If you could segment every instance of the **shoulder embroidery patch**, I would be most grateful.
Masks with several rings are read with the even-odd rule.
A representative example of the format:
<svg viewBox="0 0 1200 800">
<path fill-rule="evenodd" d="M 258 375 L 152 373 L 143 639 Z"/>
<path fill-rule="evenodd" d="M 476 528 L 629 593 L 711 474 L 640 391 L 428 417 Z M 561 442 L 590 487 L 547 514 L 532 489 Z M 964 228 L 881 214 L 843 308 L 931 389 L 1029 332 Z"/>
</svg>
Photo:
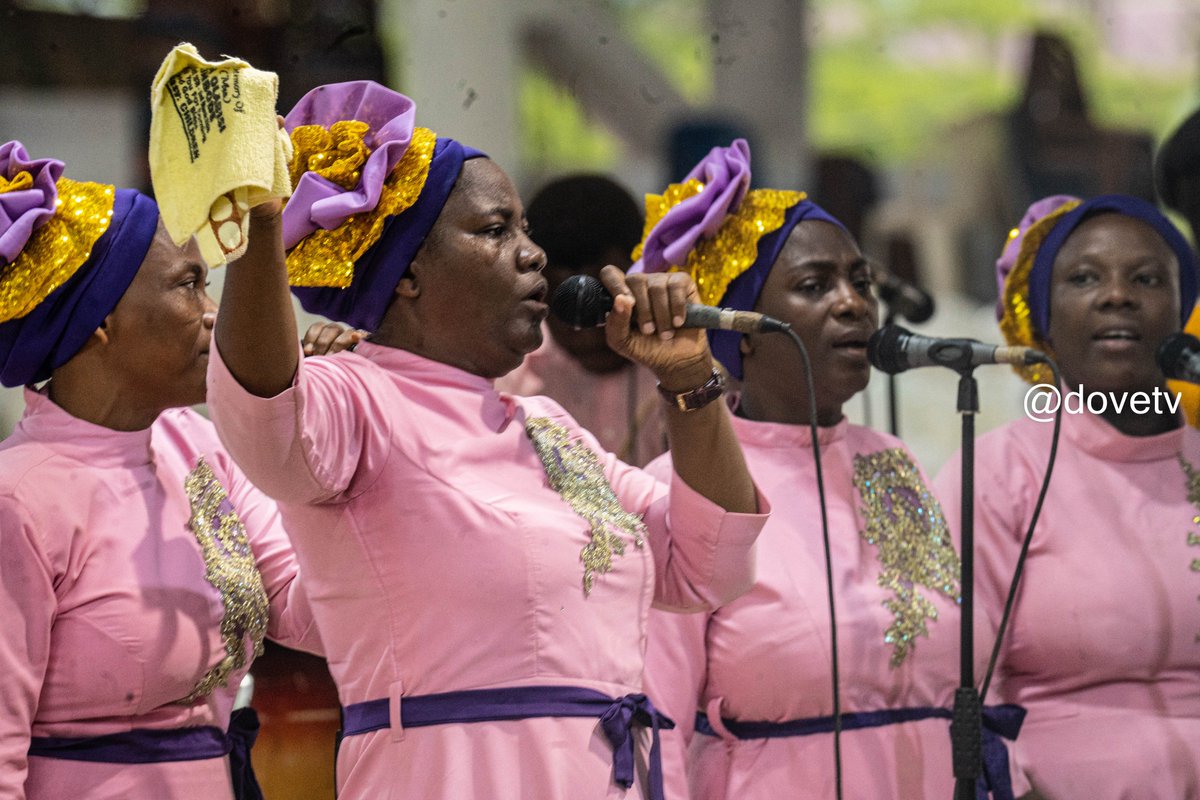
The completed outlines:
<svg viewBox="0 0 1200 800">
<path fill-rule="evenodd" d="M 581 442 L 571 441 L 569 431 L 561 425 L 547 418 L 530 418 L 526 424 L 526 431 L 544 467 L 551 486 L 591 527 L 591 539 L 581 552 L 580 559 L 584 565 L 583 588 L 585 595 L 590 594 L 596 574 L 604 574 L 612 571 L 614 555 L 625 555 L 625 538 L 631 538 L 637 548 L 644 547 L 645 526 L 640 516 L 625 511 L 610 485 L 595 453 Z"/>
<path fill-rule="evenodd" d="M 924 484 L 919 471 L 903 449 L 893 448 L 866 455 L 856 455 L 854 461 L 854 482 L 863 503 L 861 510 L 865 523 L 861 536 L 876 547 L 881 569 L 877 584 L 893 593 L 884 604 L 895 618 L 884 634 L 884 641 L 892 646 L 891 667 L 898 667 L 912 651 L 917 635 L 928 635 L 927 621 L 937 619 L 937 609 L 917 588 L 924 587 L 960 603 L 960 560 L 952 544 L 948 528 L 939 504 Z"/>
<path fill-rule="evenodd" d="M 224 489 L 207 463 L 201 458 L 196 468 L 186 477 L 184 487 L 191 505 L 189 525 L 201 548 L 206 568 L 206 578 L 220 593 L 225 608 L 220 627 L 226 655 L 206 673 L 189 695 L 179 703 L 186 704 L 209 694 L 218 686 L 226 686 L 231 674 L 247 664 L 249 650 L 256 656 L 262 654 L 269 613 L 269 601 L 243 526 Z"/>
</svg>

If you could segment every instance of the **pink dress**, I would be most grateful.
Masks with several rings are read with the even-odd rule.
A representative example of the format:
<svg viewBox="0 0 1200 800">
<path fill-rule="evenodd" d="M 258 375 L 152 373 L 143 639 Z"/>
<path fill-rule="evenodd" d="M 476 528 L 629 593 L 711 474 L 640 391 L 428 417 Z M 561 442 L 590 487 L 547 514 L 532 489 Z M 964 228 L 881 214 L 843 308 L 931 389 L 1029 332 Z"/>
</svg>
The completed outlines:
<svg viewBox="0 0 1200 800">
<path fill-rule="evenodd" d="M 249 476 L 278 500 L 297 552 L 343 706 L 387 698 L 392 726 L 344 739 L 337 764 L 340 800 L 511 798 L 594 800 L 626 796 L 613 781 L 613 750 L 594 718 L 547 717 L 400 728 L 404 698 L 465 690 L 529 686 L 585 687 L 615 698 L 640 691 L 647 615 L 652 600 L 685 609 L 717 605 L 746 589 L 752 580 L 752 545 L 765 517 L 725 513 L 674 478 L 670 487 L 602 452 L 560 407 L 545 399 L 499 395 L 488 380 L 399 349 L 363 343 L 355 351 L 301 363 L 293 386 L 272 399 L 251 396 L 231 377 L 215 350 L 209 373 L 209 400 L 218 429 Z M 567 476 L 578 478 L 559 493 L 550 484 Z"/>
<path fill-rule="evenodd" d="M 524 396 L 545 395 L 561 405 L 582 428 L 593 434 L 602 447 L 627 463 L 641 467 L 665 451 L 667 444 L 661 398 L 656 388 L 656 380 L 649 370 L 630 363 L 613 372 L 601 374 L 591 373 L 559 345 L 547 328 L 543 328 L 543 345 L 536 351 L 528 355 L 519 368 L 494 382 L 498 391 Z"/>
<path fill-rule="evenodd" d="M 1200 432 L 1188 427 L 1151 437 L 1126 437 L 1098 416 L 1065 414 L 1057 462 L 1026 565 L 999 670 L 995 698 L 1023 704 L 1029 711 L 1016 748 L 1034 786 L 1048 799 L 1200 798 L 1200 474 Z M 1046 466 L 1053 426 L 1022 419 L 979 438 L 976 454 L 976 553 L 978 602 L 988 605 L 997 623 Z M 938 477 L 937 486 L 950 520 L 957 520 L 959 459 L 956 455 Z"/>
<path fill-rule="evenodd" d="M 758 575 L 754 587 L 741 598 L 709 614 L 673 615 L 652 612 L 646 678 L 648 695 L 680 725 L 664 735 L 669 796 L 697 800 L 776 800 L 780 798 L 831 798 L 836 790 L 833 733 L 765 739 L 737 739 L 721 720 L 776 723 L 831 716 L 830 629 L 820 515 L 809 427 L 735 419 L 735 427 L 753 477 L 774 508 L 757 544 Z M 835 584 L 843 714 L 937 707 L 950 710 L 959 678 L 959 561 L 940 511 L 911 455 L 897 438 L 844 422 L 819 430 Z M 842 731 L 843 786 L 846 798 L 951 798 L 954 790 L 948 721 L 940 717 Z M 705 712 L 717 736 L 693 730 L 696 711 Z M 668 456 L 647 468 L 657 475 L 669 469 Z M 977 640 L 989 638 L 985 619 L 977 621 Z M 986 651 L 979 647 L 975 658 L 979 670 L 986 664 Z"/>
<path fill-rule="evenodd" d="M 170 729 L 206 726 L 227 727 L 237 688 L 264 633 L 289 645 L 319 652 L 321 645 L 297 579 L 298 567 L 280 526 L 276 505 L 252 487 L 221 448 L 211 424 L 190 410 L 165 411 L 148 430 L 121 433 L 73 418 L 43 395 L 26 390 L 27 411 L 12 435 L 0 445 L 0 658 L 0 796 L 6 800 L 183 800 L 232 798 L 226 758 L 128 765 L 27 756 L 32 737 L 92 737 L 141 729 Z"/>
</svg>

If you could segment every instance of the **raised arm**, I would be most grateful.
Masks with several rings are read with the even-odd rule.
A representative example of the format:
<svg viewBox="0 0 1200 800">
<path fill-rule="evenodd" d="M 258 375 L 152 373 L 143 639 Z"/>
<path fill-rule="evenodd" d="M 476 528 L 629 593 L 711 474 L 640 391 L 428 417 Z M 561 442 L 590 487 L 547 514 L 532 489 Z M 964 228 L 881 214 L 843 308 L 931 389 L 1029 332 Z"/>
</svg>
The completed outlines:
<svg viewBox="0 0 1200 800">
<path fill-rule="evenodd" d="M 244 256 L 228 267 L 215 330 L 216 345 L 228 370 L 246 391 L 260 397 L 273 397 L 292 385 L 299 358 L 297 330 L 289 293 L 282 237 L 281 203 L 274 200 L 251 209 L 249 244 Z"/>
<path fill-rule="evenodd" d="M 682 272 L 627 276 L 611 265 L 601 273 L 602 280 L 615 299 L 606 326 L 608 343 L 616 351 L 652 370 L 668 392 L 684 392 L 704 385 L 713 373 L 713 362 L 704 330 L 678 328 L 684 319 L 686 303 L 698 301 L 692 278 Z M 666 413 L 671 454 L 676 473 L 689 487 L 727 511 L 738 513 L 757 513 L 756 493 L 723 402 L 717 401 L 692 411 L 682 411 L 669 404 Z"/>
</svg>

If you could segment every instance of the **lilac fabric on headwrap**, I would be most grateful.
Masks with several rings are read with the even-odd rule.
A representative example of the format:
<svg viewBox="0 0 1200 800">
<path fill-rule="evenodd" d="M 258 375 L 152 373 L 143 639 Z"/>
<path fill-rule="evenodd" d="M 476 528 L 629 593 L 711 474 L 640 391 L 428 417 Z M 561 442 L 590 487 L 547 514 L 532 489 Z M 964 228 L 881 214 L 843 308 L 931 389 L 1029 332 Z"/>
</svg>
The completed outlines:
<svg viewBox="0 0 1200 800">
<path fill-rule="evenodd" d="M 750 182 L 750 154 L 747 142 L 738 138 L 728 148 L 716 147 L 690 171 L 682 183 L 695 179 L 704 184 L 705 190 L 671 208 L 646 238 L 640 265 L 630 271 L 657 272 L 685 264 L 689 253 L 701 239 L 711 239 L 716 235 L 727 214 L 735 212 L 748 191 Z"/>
<path fill-rule="evenodd" d="M 370 125 L 364 141 L 370 151 L 357 186 L 348 191 L 314 172 L 304 172 L 283 211 L 284 244 L 289 250 L 317 228 L 334 229 L 352 215 L 372 210 L 379 204 L 385 180 L 402 157 L 413 136 L 415 107 L 411 99 L 369 80 L 319 86 L 305 95 L 286 117 L 285 126 L 289 132 L 300 125 L 331 126 L 338 121 L 357 120 Z M 467 159 L 487 156 L 479 151 L 445 137 L 438 137 L 427 179 L 416 202 L 400 214 L 390 217 L 379 240 L 358 259 L 351 284 L 345 288 L 319 287 L 291 287 L 304 309 L 367 331 L 376 331 L 392 300 L 394 290 L 437 219 Z"/>
<path fill-rule="evenodd" d="M 1028 299 L 1033 326 L 1040 336 L 1046 338 L 1049 326 L 1051 282 L 1054 260 L 1072 232 L 1085 220 L 1102 213 L 1117 213 L 1137 219 L 1147 224 L 1157 232 L 1176 256 L 1179 268 L 1179 277 L 1181 326 L 1185 326 L 1197 299 L 1197 263 L 1195 254 L 1180 232 L 1154 205 L 1137 198 L 1124 195 L 1105 195 L 1088 200 L 1066 213 L 1055 223 L 1038 250 L 1030 273 Z"/>
<path fill-rule="evenodd" d="M 104 320 L 115 308 L 138 272 L 157 230 L 159 211 L 154 200 L 134 190 L 122 189 L 116 192 L 112 218 L 108 228 L 93 247 L 90 257 L 68 280 L 52 292 L 31 312 L 23 317 L 0 324 L 0 383 L 10 388 L 47 380 L 53 371 L 74 357 Z"/>
<path fill-rule="evenodd" d="M 0 145 L 0 178 L 13 178 L 22 172 L 28 172 L 33 180 L 30 188 L 0 193 L 0 265 L 13 262 L 21 252 L 32 233 L 55 214 L 57 195 L 56 183 L 64 168 L 64 163 L 55 159 L 31 159 L 21 142 L 13 140 Z"/>
</svg>

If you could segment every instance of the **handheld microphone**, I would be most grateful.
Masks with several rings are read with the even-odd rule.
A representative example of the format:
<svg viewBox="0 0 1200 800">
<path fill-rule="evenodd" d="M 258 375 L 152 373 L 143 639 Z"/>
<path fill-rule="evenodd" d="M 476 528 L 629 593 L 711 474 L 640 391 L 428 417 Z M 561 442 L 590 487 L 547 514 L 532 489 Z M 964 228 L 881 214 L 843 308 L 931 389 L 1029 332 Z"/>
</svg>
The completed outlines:
<svg viewBox="0 0 1200 800">
<path fill-rule="evenodd" d="M 1167 378 L 1193 383 L 1200 383 L 1200 339 L 1187 333 L 1177 332 L 1167 337 L 1158 348 L 1156 354 L 1156 362 Z"/>
<path fill-rule="evenodd" d="M 895 325 L 887 325 L 874 332 L 868 342 L 868 357 L 873 366 L 886 373 L 896 374 L 912 368 L 926 366 L 943 366 L 958 370 L 986 364 L 1005 364 L 1026 365 L 1046 362 L 1046 355 L 1033 348 L 989 345 L 970 339 L 951 339 L 922 336 Z"/>
<path fill-rule="evenodd" d="M 600 325 L 613 306 L 613 297 L 598 279 L 583 275 L 575 275 L 566 279 L 555 291 L 549 304 L 551 312 L 560 320 L 578 329 Z M 689 303 L 686 308 L 684 328 L 697 328 L 731 330 L 743 333 L 768 332 L 782 332 L 789 328 L 788 324 L 757 312 L 739 311 Z"/>
<path fill-rule="evenodd" d="M 933 316 L 935 309 L 933 298 L 927 292 L 908 282 L 901 279 L 891 272 L 884 269 L 876 269 L 874 273 L 874 282 L 880 299 L 886 303 L 891 311 L 913 323 L 923 323 Z"/>
</svg>

